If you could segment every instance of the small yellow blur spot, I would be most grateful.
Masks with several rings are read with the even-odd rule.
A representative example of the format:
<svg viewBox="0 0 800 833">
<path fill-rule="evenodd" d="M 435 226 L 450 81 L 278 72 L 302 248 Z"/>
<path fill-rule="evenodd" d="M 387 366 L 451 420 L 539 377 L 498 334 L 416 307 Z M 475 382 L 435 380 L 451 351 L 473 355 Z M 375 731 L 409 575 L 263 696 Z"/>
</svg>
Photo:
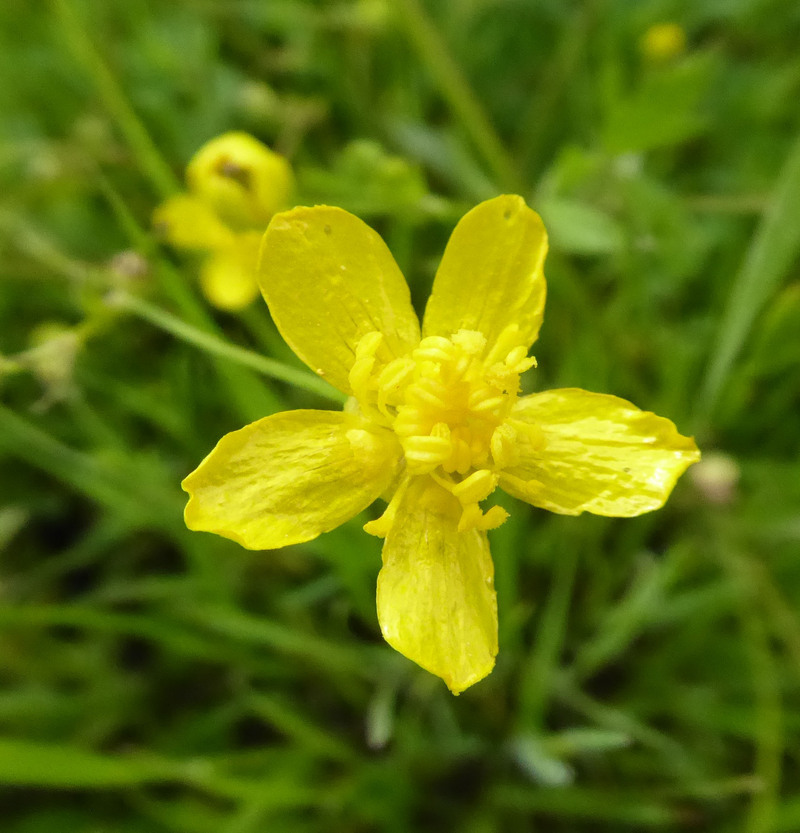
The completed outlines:
<svg viewBox="0 0 800 833">
<path fill-rule="evenodd" d="M 686 50 L 687 40 L 686 33 L 682 26 L 673 22 L 663 22 L 650 26 L 639 41 L 639 49 L 647 59 L 654 63 L 664 63 L 683 54 Z"/>
</svg>

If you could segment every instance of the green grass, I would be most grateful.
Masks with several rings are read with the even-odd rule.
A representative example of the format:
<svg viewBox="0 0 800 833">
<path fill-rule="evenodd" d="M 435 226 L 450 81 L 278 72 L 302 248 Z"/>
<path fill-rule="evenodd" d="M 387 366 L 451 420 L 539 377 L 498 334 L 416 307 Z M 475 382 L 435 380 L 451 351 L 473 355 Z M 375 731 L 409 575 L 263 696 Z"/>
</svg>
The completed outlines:
<svg viewBox="0 0 800 833">
<path fill-rule="evenodd" d="M 6 833 L 259 833 L 263 831 L 545 831 L 555 833 L 634 830 L 792 833 L 800 828 L 800 115 L 800 10 L 779 0 L 596 2 L 217 0 L 23 1 L 0 4 L 0 803 Z M 557 517 L 507 500 L 512 520 L 491 534 L 500 610 L 500 653 L 494 674 L 459 697 L 382 643 L 374 609 L 380 542 L 363 534 L 357 520 L 306 545 L 261 554 L 183 527 L 181 482 L 225 431 L 286 407 L 339 407 L 334 395 L 283 347 L 263 305 L 235 317 L 210 310 L 197 291 L 194 264 L 159 246 L 149 229 L 152 208 L 179 186 L 187 160 L 204 141 L 231 128 L 248 130 L 291 158 L 299 179 L 298 203 L 339 203 L 382 232 L 422 304 L 449 232 L 464 209 L 499 192 L 517 192 L 542 213 L 554 243 L 546 266 L 549 294 L 535 387 L 578 386 L 626 397 L 696 435 L 707 461 L 683 479 L 663 511 L 632 520 Z M 689 39 L 686 54 L 658 66 L 643 59 L 637 42 L 649 25 L 666 19 L 682 23 Z M 44 323 L 61 326 L 61 339 L 41 342 Z"/>
</svg>

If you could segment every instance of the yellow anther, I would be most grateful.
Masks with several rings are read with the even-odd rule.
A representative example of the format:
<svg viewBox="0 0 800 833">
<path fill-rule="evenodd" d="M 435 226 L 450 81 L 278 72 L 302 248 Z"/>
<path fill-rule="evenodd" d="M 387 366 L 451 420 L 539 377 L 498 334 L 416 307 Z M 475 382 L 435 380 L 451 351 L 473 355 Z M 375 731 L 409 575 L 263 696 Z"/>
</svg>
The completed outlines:
<svg viewBox="0 0 800 833">
<path fill-rule="evenodd" d="M 496 477 L 486 470 L 511 466 L 518 458 L 514 446 L 523 431 L 526 443 L 538 443 L 536 429 L 514 429 L 509 418 L 519 387 L 519 373 L 536 362 L 527 356 L 527 348 L 516 325 L 511 325 L 503 330 L 486 358 L 487 339 L 480 331 L 460 329 L 449 338 L 437 335 L 425 337 L 410 355 L 388 360 L 380 332 L 368 332 L 356 345 L 355 356 L 349 379 L 361 412 L 392 428 L 402 443 L 408 474 L 441 477 L 455 489 L 463 506 L 476 503 L 490 493 L 496 483 Z M 468 523 L 477 528 L 485 528 L 480 515 Z M 447 476 L 456 474 L 460 483 L 455 487 Z"/>
<path fill-rule="evenodd" d="M 455 332 L 451 338 L 452 342 L 463 350 L 463 352 L 471 356 L 478 356 L 483 352 L 486 346 L 486 338 L 481 332 L 462 329 Z"/>
<path fill-rule="evenodd" d="M 356 359 L 351 368 L 348 377 L 351 388 L 359 397 L 366 392 L 374 364 L 375 359 L 371 356 L 364 356 Z"/>
<path fill-rule="evenodd" d="M 512 368 L 527 356 L 527 351 L 524 346 L 520 345 L 511 350 L 505 358 L 505 363 L 508 367 Z"/>
<path fill-rule="evenodd" d="M 365 532 L 376 537 L 385 538 L 391 529 L 394 521 L 394 513 L 390 514 L 388 508 L 380 517 L 364 524 L 363 528 Z"/>
<path fill-rule="evenodd" d="M 513 465 L 518 461 L 518 455 L 516 447 L 517 439 L 517 433 L 515 429 L 509 422 L 505 422 L 497 427 L 493 433 L 490 442 L 491 453 L 496 467 L 500 469 Z"/>
<path fill-rule="evenodd" d="M 539 425 L 534 423 L 523 422 L 519 420 L 513 419 L 508 421 L 509 426 L 515 431 L 518 439 L 522 438 L 530 446 L 535 450 L 540 450 L 544 448 L 547 441 L 545 433 Z"/>
<path fill-rule="evenodd" d="M 453 486 L 452 491 L 462 504 L 468 504 L 477 503 L 487 498 L 494 490 L 497 484 L 498 479 L 497 475 L 487 470 L 483 469 L 474 472 L 459 483 Z"/>
<path fill-rule="evenodd" d="M 415 365 L 412 359 L 408 357 L 404 357 L 393 360 L 382 369 L 378 377 L 378 390 L 377 407 L 384 416 L 390 420 L 394 418 L 394 414 L 390 413 L 388 406 L 390 401 L 396 405 L 402 388 L 407 384 L 413 374 Z"/>
<path fill-rule="evenodd" d="M 432 454 L 443 457 L 450 452 L 450 441 L 444 438 L 429 436 L 415 436 L 409 438 L 407 447 L 408 453 L 412 451 L 428 455 Z"/>
<path fill-rule="evenodd" d="M 505 360 L 505 365 L 516 374 L 520 374 L 537 365 L 535 357 L 527 357 L 527 350 L 524 346 L 520 346 L 510 351 Z"/>
<path fill-rule="evenodd" d="M 443 463 L 451 455 L 452 445 L 449 427 L 443 423 L 439 423 L 433 428 L 430 436 L 419 435 L 411 436 L 403 440 L 403 446 L 407 465 L 410 472 L 416 474 L 427 473 Z"/>
<path fill-rule="evenodd" d="M 519 328 L 517 324 L 510 324 L 503 329 L 486 357 L 485 362 L 487 366 L 491 365 L 498 362 L 502 362 L 509 353 L 516 348 L 524 344 Z"/>
<path fill-rule="evenodd" d="M 383 339 L 382 333 L 375 331 L 371 331 L 363 336 L 359 341 L 356 347 L 356 357 L 360 358 L 368 356 L 374 358 L 377 350 Z"/>
<path fill-rule="evenodd" d="M 450 340 L 439 336 L 430 336 L 423 339 L 413 353 L 414 358 L 419 361 L 428 361 L 439 363 L 447 361 L 451 359 L 453 355 L 453 345 Z"/>
<path fill-rule="evenodd" d="M 486 397 L 485 393 L 481 392 L 475 392 L 470 398 L 470 406 L 471 410 L 477 413 L 483 413 L 490 412 L 501 407 L 506 400 L 506 397 L 499 395 L 492 397 Z M 474 394 L 481 394 L 479 397 Z"/>
<path fill-rule="evenodd" d="M 415 366 L 414 361 L 408 357 L 402 357 L 394 360 L 388 363 L 381 371 L 378 378 L 378 384 L 379 390 L 385 390 L 389 393 L 399 389 L 404 383 L 408 381 L 413 374 Z"/>
<path fill-rule="evenodd" d="M 477 504 L 471 504 L 464 508 L 458 526 L 458 531 L 461 532 L 471 529 L 486 530 L 498 528 L 508 518 L 508 514 L 502 507 L 496 506 L 492 507 L 484 514 Z"/>
<path fill-rule="evenodd" d="M 438 411 L 446 408 L 447 405 L 443 398 L 421 385 L 414 385 L 409 388 L 406 395 L 407 400 L 411 405 L 421 409 L 429 408 Z"/>
<path fill-rule="evenodd" d="M 460 436 L 456 436 L 452 438 L 451 449 L 451 453 L 448 457 L 442 464 L 444 471 L 451 473 L 455 471 L 463 475 L 467 473 L 472 466 L 473 460 L 473 455 L 468 442 Z"/>
<path fill-rule="evenodd" d="M 524 491 L 527 495 L 531 495 L 535 493 L 541 493 L 546 490 L 543 483 L 534 479 L 527 480 L 504 472 L 503 479 L 505 484 L 519 491 Z"/>
<path fill-rule="evenodd" d="M 482 518 L 483 514 L 480 508 L 477 504 L 471 504 L 463 509 L 458 525 L 458 531 L 463 532 L 470 529 L 478 528 Z"/>
<path fill-rule="evenodd" d="M 386 537 L 393 524 L 402 498 L 410 482 L 410 478 L 407 477 L 402 480 L 390 501 L 386 509 L 380 517 L 365 524 L 363 528 L 367 533 L 379 537 Z"/>
<path fill-rule="evenodd" d="M 492 506 L 483 516 L 480 528 L 484 530 L 489 530 L 494 529 L 502 525 L 509 516 L 508 512 L 500 506 Z"/>
<path fill-rule="evenodd" d="M 502 363 L 497 363 L 486 369 L 485 376 L 487 383 L 504 392 L 512 395 L 518 393 L 519 383 L 519 374 Z"/>
</svg>

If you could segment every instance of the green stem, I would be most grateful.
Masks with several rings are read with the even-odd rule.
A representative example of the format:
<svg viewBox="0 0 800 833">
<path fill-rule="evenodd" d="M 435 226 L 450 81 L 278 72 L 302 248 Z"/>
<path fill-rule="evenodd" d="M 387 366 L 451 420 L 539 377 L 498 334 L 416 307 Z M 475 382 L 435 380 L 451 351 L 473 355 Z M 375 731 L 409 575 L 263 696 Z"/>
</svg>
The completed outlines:
<svg viewBox="0 0 800 833">
<path fill-rule="evenodd" d="M 231 344 L 216 336 L 201 330 L 160 308 L 126 292 L 121 291 L 114 293 L 109 302 L 114 306 L 134 314 L 151 324 L 185 342 L 197 347 L 213 356 L 224 358 L 251 369 L 270 378 L 278 380 L 323 397 L 340 404 L 344 402 L 346 397 L 326 382 L 304 371 L 293 368 L 238 346 Z"/>
<path fill-rule="evenodd" d="M 252 374 L 240 366 L 218 365 L 217 369 L 220 379 L 241 417 L 249 422 L 281 409 L 280 400 L 265 386 L 256 383 Z M 156 265 L 155 274 L 163 293 L 178 309 L 181 315 L 197 328 L 217 335 L 221 334 L 216 323 L 183 276 L 165 260 L 159 260 Z M 112 184 L 102 173 L 98 171 L 98 183 L 120 224 L 137 250 L 152 256 L 155 247 L 152 239 L 140 225 Z"/>
<path fill-rule="evenodd" d="M 440 91 L 458 117 L 462 120 L 464 127 L 503 188 L 514 190 L 518 179 L 513 162 L 470 86 L 433 23 L 418 0 L 397 0 L 396 5 L 400 13 L 400 17 L 421 61 L 426 65 L 439 87 Z"/>
</svg>

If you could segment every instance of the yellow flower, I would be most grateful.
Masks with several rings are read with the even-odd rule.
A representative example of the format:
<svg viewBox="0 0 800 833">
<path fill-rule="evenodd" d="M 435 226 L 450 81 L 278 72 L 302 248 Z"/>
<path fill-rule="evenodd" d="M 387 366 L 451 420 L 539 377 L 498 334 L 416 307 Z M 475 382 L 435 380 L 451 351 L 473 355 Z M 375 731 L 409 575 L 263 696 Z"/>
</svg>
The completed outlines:
<svg viewBox="0 0 800 833">
<path fill-rule="evenodd" d="M 264 238 L 259 266 L 260 286 L 283 338 L 309 367 L 351 397 L 343 412 L 304 410 L 274 414 L 226 436 L 182 485 L 191 496 L 184 515 L 189 528 L 221 534 L 255 550 L 305 542 L 355 516 L 380 496 L 391 496 L 386 511 L 364 529 L 385 539 L 377 590 L 378 616 L 384 637 L 397 650 L 437 676 L 456 694 L 489 674 L 497 652 L 497 610 L 487 532 L 505 521 L 504 509 L 480 507 L 496 486 L 529 503 L 558 513 L 632 516 L 661 507 L 681 473 L 700 456 L 694 441 L 679 434 L 671 422 L 612 396 L 568 388 L 519 397 L 519 375 L 536 364 L 527 354 L 542 322 L 545 297 L 543 266 L 548 240 L 541 219 L 518 196 L 501 196 L 478 205 L 460 220 L 446 247 L 420 329 L 404 279 L 381 237 L 355 216 L 334 207 L 298 208 L 275 216 Z"/>
<path fill-rule="evenodd" d="M 247 133 L 230 132 L 211 140 L 197 152 L 187 167 L 187 191 L 169 199 L 154 212 L 154 223 L 170 243 L 179 248 L 195 250 L 206 254 L 200 273 L 201 288 L 207 299 L 218 308 L 230 311 L 244 309 L 257 295 L 256 265 L 261 237 L 273 214 L 287 205 L 293 186 L 293 176 L 288 162 Z"/>
<path fill-rule="evenodd" d="M 650 60 L 656 63 L 665 62 L 682 54 L 686 48 L 686 33 L 682 26 L 673 22 L 657 23 L 649 27 L 641 38 L 639 44 L 641 52 Z"/>
</svg>

